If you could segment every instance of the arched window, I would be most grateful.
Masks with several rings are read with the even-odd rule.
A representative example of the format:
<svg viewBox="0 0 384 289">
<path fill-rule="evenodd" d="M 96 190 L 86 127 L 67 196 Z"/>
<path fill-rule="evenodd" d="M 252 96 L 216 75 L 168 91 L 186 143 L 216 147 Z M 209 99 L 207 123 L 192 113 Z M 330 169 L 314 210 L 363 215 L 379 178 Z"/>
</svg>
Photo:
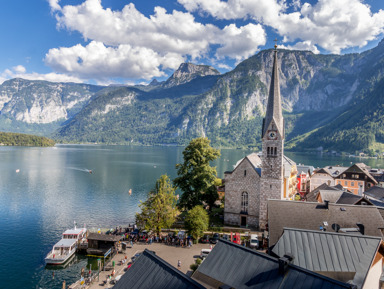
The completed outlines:
<svg viewBox="0 0 384 289">
<path fill-rule="evenodd" d="M 249 212 L 248 211 L 248 193 L 246 192 L 242 192 L 241 208 L 241 211 L 245 213 Z"/>
<path fill-rule="evenodd" d="M 277 153 L 277 147 L 274 147 L 274 154 L 276 157 Z"/>
<path fill-rule="evenodd" d="M 270 147 L 267 147 L 267 156 L 271 155 L 270 154 Z"/>
</svg>

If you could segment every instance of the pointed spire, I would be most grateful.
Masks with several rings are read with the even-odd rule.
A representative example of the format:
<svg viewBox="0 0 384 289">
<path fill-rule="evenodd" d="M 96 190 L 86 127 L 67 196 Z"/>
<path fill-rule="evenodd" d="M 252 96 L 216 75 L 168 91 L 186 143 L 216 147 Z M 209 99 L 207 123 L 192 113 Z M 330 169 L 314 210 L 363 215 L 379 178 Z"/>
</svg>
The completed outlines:
<svg viewBox="0 0 384 289">
<path fill-rule="evenodd" d="M 277 129 L 284 139 L 284 125 L 282 113 L 281 101 L 279 83 L 278 61 L 277 56 L 277 45 L 275 44 L 274 56 L 274 60 L 270 87 L 267 107 L 266 114 L 264 119 L 263 126 L 262 137 L 264 136 L 272 120 L 273 119 L 277 127 Z"/>
</svg>

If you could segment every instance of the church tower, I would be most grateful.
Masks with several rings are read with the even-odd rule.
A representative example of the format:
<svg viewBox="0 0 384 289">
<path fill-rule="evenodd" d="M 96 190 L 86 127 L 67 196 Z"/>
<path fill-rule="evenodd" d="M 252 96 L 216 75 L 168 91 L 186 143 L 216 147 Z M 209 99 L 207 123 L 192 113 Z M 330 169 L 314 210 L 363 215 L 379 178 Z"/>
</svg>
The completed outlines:
<svg viewBox="0 0 384 289">
<path fill-rule="evenodd" d="M 277 46 L 275 44 L 273 69 L 267 106 L 266 114 L 263 121 L 262 134 L 262 158 L 259 209 L 259 225 L 261 229 L 265 228 L 267 220 L 267 199 L 281 199 L 283 195 L 283 170 L 284 140 L 285 136 L 284 129 L 284 122 L 282 112 L 279 82 L 277 51 Z"/>
</svg>

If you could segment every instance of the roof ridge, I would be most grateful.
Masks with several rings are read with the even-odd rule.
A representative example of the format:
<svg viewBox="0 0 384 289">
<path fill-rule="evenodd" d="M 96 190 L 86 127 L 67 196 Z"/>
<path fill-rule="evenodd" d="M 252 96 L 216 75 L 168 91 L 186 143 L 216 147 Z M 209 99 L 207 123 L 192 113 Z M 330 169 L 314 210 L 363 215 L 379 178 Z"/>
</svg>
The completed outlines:
<svg viewBox="0 0 384 289">
<path fill-rule="evenodd" d="M 194 280 L 190 277 L 183 273 L 167 262 L 155 254 L 151 251 L 146 248 L 143 252 L 142 255 L 144 255 L 150 258 L 164 266 L 168 268 L 174 273 L 184 279 L 188 281 L 194 285 L 198 286 L 200 288 L 205 288 L 205 287 L 201 285 L 201 284 Z M 140 258 L 139 256 L 138 260 Z"/>
<path fill-rule="evenodd" d="M 308 232 L 322 234 L 330 234 L 340 236 L 344 236 L 360 238 L 372 239 L 376 239 L 380 241 L 381 241 L 381 237 L 377 236 L 361 235 L 356 235 L 344 233 L 331 232 L 327 231 L 319 231 L 315 230 L 303 229 L 297 228 L 283 227 L 283 230 L 300 231 L 304 232 Z"/>
</svg>

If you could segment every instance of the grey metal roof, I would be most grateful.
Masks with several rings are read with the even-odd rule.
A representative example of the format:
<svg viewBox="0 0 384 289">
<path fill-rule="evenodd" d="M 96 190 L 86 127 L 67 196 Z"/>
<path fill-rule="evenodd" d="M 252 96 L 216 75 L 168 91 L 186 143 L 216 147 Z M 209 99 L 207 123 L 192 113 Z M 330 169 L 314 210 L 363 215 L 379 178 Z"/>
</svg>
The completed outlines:
<svg viewBox="0 0 384 289">
<path fill-rule="evenodd" d="M 328 223 L 328 231 L 334 232 L 330 226 L 335 223 L 339 224 L 341 228 L 357 228 L 356 223 L 362 223 L 365 227 L 365 235 L 383 237 L 380 228 L 384 228 L 384 221 L 376 206 L 370 206 L 335 204 L 329 203 L 328 209 L 319 208 L 319 203 L 278 200 L 268 200 L 268 214 L 269 236 L 269 246 L 274 245 L 282 235 L 284 227 L 307 229 L 308 230 L 319 230 L 320 226 L 324 226 L 324 222 Z"/>
<path fill-rule="evenodd" d="M 202 289 L 204 287 L 169 264 L 162 259 L 146 249 L 136 260 L 131 267 L 121 278 L 113 288 L 118 289 L 138 288 L 143 289 L 147 288 L 150 289 L 166 289 L 171 288 L 190 289 L 197 288 Z"/>
<path fill-rule="evenodd" d="M 192 277 L 198 280 L 211 280 L 221 284 L 225 284 L 237 289 L 246 288 L 254 288 L 289 289 L 293 288 L 297 289 L 320 288 L 326 289 L 331 288 L 350 288 L 349 284 L 343 283 L 299 267 L 294 265 L 288 265 L 287 271 L 283 274 L 279 274 L 279 266 L 278 259 L 245 247 L 221 239 L 198 268 Z"/>
<path fill-rule="evenodd" d="M 308 202 L 316 202 L 317 200 L 317 194 L 318 194 L 320 190 L 333 190 L 338 191 L 343 190 L 339 188 L 341 187 L 333 186 L 334 187 L 329 186 L 325 183 L 323 183 L 323 184 L 319 186 L 309 193 L 307 194 L 306 198 Z"/>
<path fill-rule="evenodd" d="M 364 192 L 364 196 L 365 194 L 369 199 L 373 198 L 379 201 L 384 201 L 384 188 L 377 186 L 372 186 L 372 187 L 368 189 L 368 190 Z"/>
<path fill-rule="evenodd" d="M 381 237 L 362 236 L 318 231 L 305 230 L 289 228 L 284 228 L 284 233 L 275 246 L 272 251 L 277 255 L 281 257 L 288 253 L 294 256 L 293 264 L 316 272 L 355 272 L 352 282 L 360 288 L 363 286 L 372 262 L 381 243 Z"/>
<path fill-rule="evenodd" d="M 297 169 L 298 173 L 305 172 L 303 173 L 308 173 L 309 171 L 310 175 L 312 175 L 315 169 L 313 166 L 306 165 L 300 164 L 298 166 L 297 164 Z"/>
</svg>

